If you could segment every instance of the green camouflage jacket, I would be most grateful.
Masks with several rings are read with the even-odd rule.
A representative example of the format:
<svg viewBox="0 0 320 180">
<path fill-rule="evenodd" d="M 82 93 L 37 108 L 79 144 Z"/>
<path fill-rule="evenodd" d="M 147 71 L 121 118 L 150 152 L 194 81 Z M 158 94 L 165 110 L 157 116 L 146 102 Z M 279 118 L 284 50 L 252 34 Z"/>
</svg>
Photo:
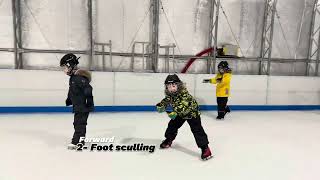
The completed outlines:
<svg viewBox="0 0 320 180">
<path fill-rule="evenodd" d="M 166 107 L 171 105 L 173 109 L 173 111 L 177 113 L 177 115 L 181 117 L 182 118 L 189 118 L 193 117 L 194 118 L 200 115 L 199 107 L 198 104 L 194 98 L 190 95 L 185 87 L 183 87 L 177 95 L 169 95 L 167 94 L 165 98 L 158 104 L 157 105 L 161 107 Z"/>
</svg>

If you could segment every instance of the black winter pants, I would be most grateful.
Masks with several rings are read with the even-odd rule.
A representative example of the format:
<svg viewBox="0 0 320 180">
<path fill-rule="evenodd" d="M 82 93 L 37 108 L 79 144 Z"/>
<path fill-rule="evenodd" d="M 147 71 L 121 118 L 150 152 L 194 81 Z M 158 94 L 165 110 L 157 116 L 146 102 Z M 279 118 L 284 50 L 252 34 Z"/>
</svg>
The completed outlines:
<svg viewBox="0 0 320 180">
<path fill-rule="evenodd" d="M 227 112 L 230 112 L 230 110 L 228 106 L 227 107 L 228 97 L 217 97 L 217 101 L 218 109 L 217 107 L 218 112 L 218 116 L 223 118 Z"/>
<path fill-rule="evenodd" d="M 187 121 L 190 127 L 196 141 L 197 146 L 200 148 L 205 148 L 207 147 L 209 143 L 208 140 L 207 135 L 204 130 L 201 124 L 201 120 L 200 116 L 196 117 L 198 118 L 184 119 L 178 116 L 173 120 L 171 119 L 168 124 L 165 134 L 166 139 L 173 141 L 177 135 L 178 131 L 179 128 L 183 125 L 185 121 Z"/>
<path fill-rule="evenodd" d="M 87 121 L 89 114 L 89 112 L 76 112 L 74 115 L 74 121 L 73 123 L 75 132 L 74 130 L 74 132 L 72 140 L 72 144 L 78 144 L 79 142 L 80 137 L 85 137 L 86 133 L 86 129 Z"/>
</svg>

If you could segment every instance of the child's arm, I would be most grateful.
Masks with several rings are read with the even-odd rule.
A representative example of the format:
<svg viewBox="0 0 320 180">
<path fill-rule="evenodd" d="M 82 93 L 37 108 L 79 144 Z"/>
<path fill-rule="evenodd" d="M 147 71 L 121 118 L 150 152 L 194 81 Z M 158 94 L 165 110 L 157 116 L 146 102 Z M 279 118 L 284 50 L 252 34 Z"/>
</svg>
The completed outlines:
<svg viewBox="0 0 320 180">
<path fill-rule="evenodd" d="M 211 84 L 215 84 L 220 83 L 222 78 L 218 78 L 218 74 L 214 77 L 216 78 L 211 78 L 210 81 Z"/>
<path fill-rule="evenodd" d="M 90 107 L 94 106 L 94 104 L 92 92 L 92 88 L 90 84 L 88 83 L 87 83 L 84 89 L 84 93 L 86 97 L 86 104 L 89 108 Z"/>
<path fill-rule="evenodd" d="M 65 102 L 66 106 L 68 106 L 72 105 L 72 103 L 70 95 L 70 89 L 69 87 L 67 98 Z"/>
<path fill-rule="evenodd" d="M 215 78 L 208 79 L 204 79 L 203 82 L 203 83 L 207 83 L 216 84 L 220 82 L 221 80 L 221 78 L 216 78 L 219 76 L 217 75 L 216 74 Z"/>
<path fill-rule="evenodd" d="M 161 102 L 156 104 L 157 110 L 157 111 L 161 113 L 162 111 L 163 113 L 170 102 L 170 98 L 171 97 L 167 96 L 165 98 L 161 100 Z"/>
<path fill-rule="evenodd" d="M 80 81 L 82 82 L 81 86 L 82 85 L 83 92 L 86 99 L 86 103 L 87 107 L 91 107 L 94 106 L 93 96 L 92 94 L 92 90 L 93 90 L 91 85 L 90 85 L 88 80 L 84 80 L 86 81 Z"/>
</svg>

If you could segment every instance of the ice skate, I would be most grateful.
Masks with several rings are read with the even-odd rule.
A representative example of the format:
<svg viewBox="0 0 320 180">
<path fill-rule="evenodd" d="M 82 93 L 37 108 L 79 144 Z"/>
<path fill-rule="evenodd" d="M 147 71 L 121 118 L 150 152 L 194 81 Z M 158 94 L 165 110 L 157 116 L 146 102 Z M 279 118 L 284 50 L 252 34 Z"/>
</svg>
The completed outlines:
<svg viewBox="0 0 320 180">
<path fill-rule="evenodd" d="M 70 143 L 67 147 L 68 150 L 76 150 L 78 146 L 71 143 L 71 145 Z"/>
<path fill-rule="evenodd" d="M 165 149 L 171 147 L 172 141 L 171 141 L 167 139 L 165 140 L 160 144 L 160 148 L 163 149 Z"/>
<path fill-rule="evenodd" d="M 201 159 L 204 160 L 204 161 L 209 159 L 213 157 L 209 147 L 202 149 Z"/>
<path fill-rule="evenodd" d="M 217 115 L 216 120 L 224 120 L 224 117 L 222 116 L 218 116 Z"/>
</svg>

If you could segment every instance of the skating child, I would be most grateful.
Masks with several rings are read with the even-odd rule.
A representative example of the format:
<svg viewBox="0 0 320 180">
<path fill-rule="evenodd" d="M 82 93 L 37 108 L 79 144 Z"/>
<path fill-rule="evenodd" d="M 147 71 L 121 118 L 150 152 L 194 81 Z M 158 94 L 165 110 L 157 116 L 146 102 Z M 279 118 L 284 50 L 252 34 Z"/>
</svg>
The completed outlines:
<svg viewBox="0 0 320 180">
<path fill-rule="evenodd" d="M 203 82 L 204 83 L 218 84 L 216 86 L 216 93 L 217 101 L 218 109 L 217 107 L 218 112 L 218 116 L 215 118 L 218 120 L 223 120 L 225 116 L 225 114 L 230 112 L 230 108 L 227 106 L 228 98 L 230 94 L 230 83 L 232 75 L 232 72 L 228 65 L 227 61 L 221 61 L 218 65 L 218 73 L 215 78 L 209 79 L 204 79 Z"/>
<path fill-rule="evenodd" d="M 60 62 L 60 66 L 64 68 L 64 71 L 66 75 L 70 76 L 69 83 L 69 88 L 68 95 L 66 101 L 66 106 L 73 105 L 74 121 L 73 123 L 74 127 L 74 132 L 71 144 L 68 145 L 68 149 L 76 149 L 77 145 L 79 141 L 80 137 L 85 137 L 86 131 L 87 120 L 90 112 L 94 111 L 94 104 L 92 92 L 92 86 L 89 84 L 91 80 L 91 75 L 89 71 L 83 70 L 77 68 L 77 64 L 79 64 L 78 59 L 74 54 L 70 53 L 63 56 Z"/>
<path fill-rule="evenodd" d="M 159 103 L 156 105 L 158 113 L 166 112 L 166 107 L 171 106 L 173 110 L 171 112 L 167 112 L 170 119 L 168 126 L 165 133 L 165 140 L 161 143 L 160 148 L 169 148 L 177 135 L 179 127 L 180 128 L 186 120 L 190 126 L 192 132 L 196 141 L 197 146 L 202 149 L 201 159 L 206 160 L 212 157 L 210 149 L 208 146 L 209 142 L 206 134 L 201 124 L 201 120 L 200 116 L 199 107 L 196 101 L 188 92 L 186 88 L 179 78 L 176 74 L 172 75 L 168 75 L 165 81 L 165 98 Z"/>
</svg>

